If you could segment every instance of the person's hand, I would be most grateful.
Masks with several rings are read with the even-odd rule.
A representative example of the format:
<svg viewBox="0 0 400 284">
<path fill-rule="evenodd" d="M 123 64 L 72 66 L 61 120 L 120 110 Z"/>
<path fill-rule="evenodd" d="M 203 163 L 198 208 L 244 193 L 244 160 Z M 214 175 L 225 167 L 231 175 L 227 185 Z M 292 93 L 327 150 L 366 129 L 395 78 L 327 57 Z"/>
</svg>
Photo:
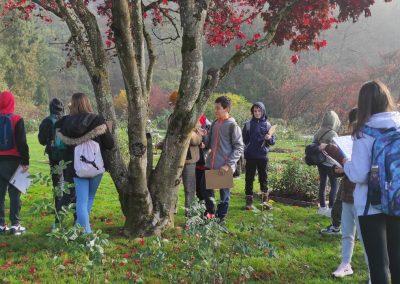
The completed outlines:
<svg viewBox="0 0 400 284">
<path fill-rule="evenodd" d="M 269 140 L 273 137 L 267 133 L 264 138 L 265 140 Z"/>
<path fill-rule="evenodd" d="M 29 167 L 29 165 L 21 165 L 22 169 L 22 173 L 26 173 L 24 172 L 28 171 Z"/>
<path fill-rule="evenodd" d="M 219 170 L 219 174 L 221 175 L 225 175 L 228 171 L 230 167 L 228 166 L 230 165 L 226 165 L 222 166 Z"/>
<path fill-rule="evenodd" d="M 328 144 L 324 143 L 321 143 L 319 147 L 320 147 L 320 150 L 324 150 Z"/>
<path fill-rule="evenodd" d="M 340 167 L 335 166 L 334 171 L 336 174 L 343 174 L 344 172 L 343 168 L 338 168 Z"/>
<path fill-rule="evenodd" d="M 207 130 L 205 129 L 200 128 L 196 128 L 196 132 L 202 136 L 206 136 L 207 134 Z"/>
</svg>

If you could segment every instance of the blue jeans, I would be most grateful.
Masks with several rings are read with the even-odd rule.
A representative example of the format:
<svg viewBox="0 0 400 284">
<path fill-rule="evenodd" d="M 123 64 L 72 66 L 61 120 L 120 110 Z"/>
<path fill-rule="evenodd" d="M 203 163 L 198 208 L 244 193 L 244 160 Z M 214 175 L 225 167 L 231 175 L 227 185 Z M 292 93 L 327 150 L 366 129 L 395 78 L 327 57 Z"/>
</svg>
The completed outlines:
<svg viewBox="0 0 400 284">
<path fill-rule="evenodd" d="M 221 188 L 220 191 L 220 201 L 217 207 L 216 216 L 222 220 L 224 219 L 228 211 L 229 204 L 230 198 L 230 189 L 228 188 Z M 203 190 L 203 197 L 205 201 L 207 213 L 215 214 L 215 207 L 214 200 L 212 200 L 214 197 L 214 190 L 213 190 L 205 189 L 207 190 Z"/>
<path fill-rule="evenodd" d="M 90 213 L 93 203 L 97 189 L 101 181 L 102 174 L 92 178 L 78 178 L 74 177 L 75 188 L 76 194 L 76 206 L 77 222 L 81 227 L 85 228 L 85 233 L 91 233 L 89 218 Z"/>
</svg>

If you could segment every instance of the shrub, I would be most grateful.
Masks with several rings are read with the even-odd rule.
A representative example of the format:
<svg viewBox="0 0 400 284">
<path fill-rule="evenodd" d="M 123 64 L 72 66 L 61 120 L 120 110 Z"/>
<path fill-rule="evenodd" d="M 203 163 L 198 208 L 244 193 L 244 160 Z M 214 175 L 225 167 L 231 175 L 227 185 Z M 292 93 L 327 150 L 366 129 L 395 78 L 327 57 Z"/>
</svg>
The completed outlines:
<svg viewBox="0 0 400 284">
<path fill-rule="evenodd" d="M 272 173 L 270 179 L 270 186 L 275 195 L 306 201 L 313 201 L 318 199 L 319 177 L 316 167 L 307 166 L 302 159 L 297 158 L 293 158 L 283 164 L 276 165 L 272 164 L 270 172 Z"/>
</svg>

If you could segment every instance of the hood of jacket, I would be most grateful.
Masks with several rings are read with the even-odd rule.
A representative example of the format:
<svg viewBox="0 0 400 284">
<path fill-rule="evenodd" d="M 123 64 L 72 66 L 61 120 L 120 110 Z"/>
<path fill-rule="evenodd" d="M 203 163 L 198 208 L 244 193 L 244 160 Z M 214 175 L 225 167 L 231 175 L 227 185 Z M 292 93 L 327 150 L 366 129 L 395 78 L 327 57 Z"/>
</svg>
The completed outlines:
<svg viewBox="0 0 400 284">
<path fill-rule="evenodd" d="M 341 123 L 339 118 L 335 111 L 328 111 L 324 116 L 322 121 L 321 128 L 330 129 L 334 130 L 336 132 L 340 129 Z"/>
<path fill-rule="evenodd" d="M 0 113 L 3 114 L 10 114 L 14 113 L 15 109 L 15 99 L 13 94 L 9 91 L 4 91 L 0 93 Z"/>
<path fill-rule="evenodd" d="M 50 113 L 51 114 L 59 118 L 63 116 L 64 114 L 64 107 L 63 102 L 56 98 L 54 98 L 50 101 L 49 105 L 49 109 Z"/>
<path fill-rule="evenodd" d="M 398 112 L 381 112 L 383 113 L 378 113 L 371 116 L 367 122 L 366 125 L 367 125 L 374 128 L 389 128 L 393 127 L 398 128 L 400 127 L 400 113 Z"/>
<path fill-rule="evenodd" d="M 262 115 L 260 120 L 267 120 L 266 110 L 265 105 L 261 102 L 257 102 L 253 104 L 251 108 L 251 112 L 253 116 L 253 119 L 257 119 L 254 116 L 254 108 L 257 107 L 261 109 L 262 111 Z"/>
<path fill-rule="evenodd" d="M 81 114 L 69 116 L 65 116 L 63 119 L 62 126 L 59 132 L 57 133 L 64 143 L 68 145 L 77 145 L 99 136 L 106 133 L 107 127 L 104 119 L 102 116 L 90 113 Z"/>
</svg>

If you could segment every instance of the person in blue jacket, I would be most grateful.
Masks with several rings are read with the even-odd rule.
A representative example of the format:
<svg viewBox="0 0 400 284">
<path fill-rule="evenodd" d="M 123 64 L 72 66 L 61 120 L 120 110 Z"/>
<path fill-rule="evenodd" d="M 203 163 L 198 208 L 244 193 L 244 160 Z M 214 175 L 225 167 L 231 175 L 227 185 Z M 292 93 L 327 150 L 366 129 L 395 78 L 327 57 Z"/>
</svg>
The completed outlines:
<svg viewBox="0 0 400 284">
<path fill-rule="evenodd" d="M 252 210 L 253 198 L 253 184 L 256 171 L 257 169 L 262 194 L 261 201 L 267 208 L 271 208 L 268 202 L 268 177 L 267 173 L 268 169 L 268 154 L 270 145 L 274 145 L 276 139 L 274 135 L 270 135 L 269 132 L 271 125 L 267 119 L 265 107 L 262 102 L 257 102 L 251 107 L 252 119 L 246 122 L 242 130 L 243 136 L 243 141 L 245 145 L 244 157 L 246 161 L 245 186 L 246 202 L 245 210 Z"/>
</svg>

